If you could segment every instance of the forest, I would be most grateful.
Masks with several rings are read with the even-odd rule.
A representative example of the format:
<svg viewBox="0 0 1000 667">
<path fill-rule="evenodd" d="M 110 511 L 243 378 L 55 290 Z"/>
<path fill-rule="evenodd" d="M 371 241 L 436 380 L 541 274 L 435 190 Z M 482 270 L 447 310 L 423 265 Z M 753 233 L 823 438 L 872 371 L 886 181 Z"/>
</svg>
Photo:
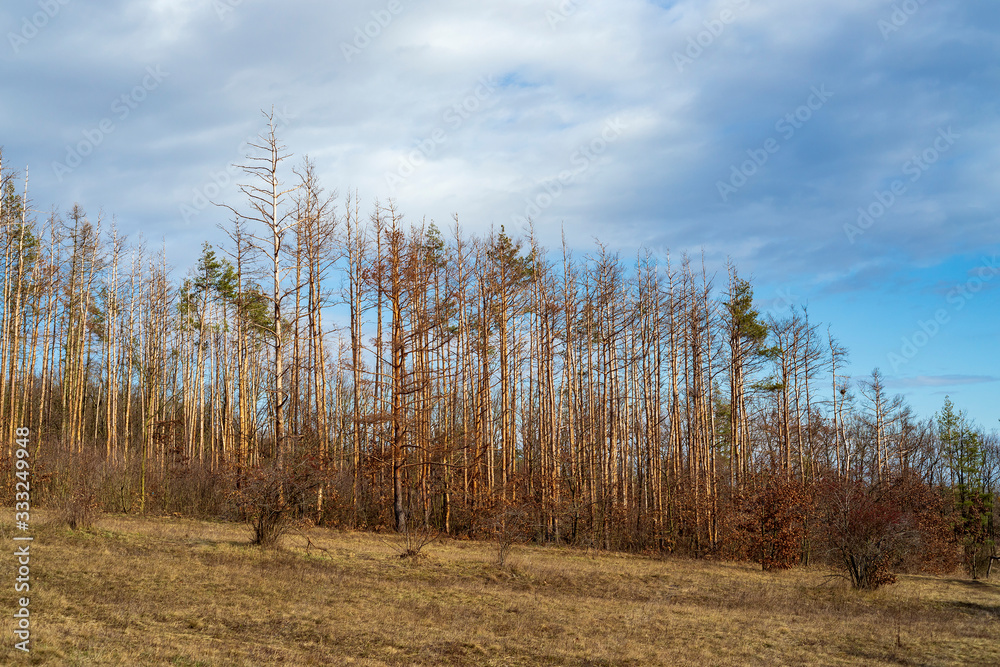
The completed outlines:
<svg viewBox="0 0 1000 667">
<path fill-rule="evenodd" d="M 997 435 L 972 422 L 948 399 L 934 416 L 917 416 L 876 368 L 863 378 L 847 376 L 848 350 L 801 306 L 766 315 L 755 306 L 753 284 L 731 262 L 724 276 L 709 272 L 701 258 L 644 250 L 628 258 L 598 243 L 588 254 L 542 247 L 532 227 L 466 236 L 457 216 L 447 227 L 407 221 L 391 199 L 363 208 L 358 193 L 326 191 L 309 159 L 293 165 L 272 124 L 245 160 L 240 193 L 226 202 L 225 243 L 203 246 L 195 267 L 178 280 L 165 251 L 76 206 L 66 212 L 38 213 L 26 178 L 1 161 L 0 386 L 4 499 L 13 505 L 16 429 L 29 428 L 33 499 L 84 521 L 90 512 L 172 513 L 250 521 L 257 541 L 271 542 L 290 522 L 517 542 L 555 543 L 652 554 L 755 561 L 767 570 L 828 561 L 863 589 L 890 583 L 894 572 L 947 572 L 962 566 L 972 578 L 988 576 L 994 561 L 1000 457 Z"/>
</svg>

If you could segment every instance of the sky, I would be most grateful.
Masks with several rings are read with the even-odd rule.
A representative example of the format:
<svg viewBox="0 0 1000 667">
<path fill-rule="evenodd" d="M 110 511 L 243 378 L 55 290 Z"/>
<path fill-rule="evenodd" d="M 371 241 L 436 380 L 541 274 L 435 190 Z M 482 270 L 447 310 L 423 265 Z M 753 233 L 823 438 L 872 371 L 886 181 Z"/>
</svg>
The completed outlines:
<svg viewBox="0 0 1000 667">
<path fill-rule="evenodd" d="M 647 250 L 660 257 L 701 256 L 722 285 L 728 260 L 753 281 L 760 309 L 779 315 L 800 307 L 851 351 L 847 374 L 860 379 L 879 367 L 891 393 L 901 393 L 922 417 L 938 411 L 946 395 L 987 430 L 998 427 L 1000 251 L 1000 17 L 995 0 L 540 0 L 375 0 L 341 3 L 249 0 L 7 0 L 0 9 L 0 142 L 7 165 L 29 175 L 30 197 L 41 214 L 79 204 L 92 217 L 114 218 L 123 234 L 165 247 L 180 276 L 192 265 L 203 241 L 221 244 L 228 213 L 211 202 L 240 205 L 238 168 L 271 112 L 293 167 L 308 155 L 327 190 L 357 191 L 364 203 L 392 198 L 412 223 L 426 218 L 447 229 L 456 214 L 466 232 L 524 232 L 530 217 L 543 244 L 558 249 L 562 232 L 579 257 L 595 250 L 595 238 L 628 260 Z"/>
</svg>

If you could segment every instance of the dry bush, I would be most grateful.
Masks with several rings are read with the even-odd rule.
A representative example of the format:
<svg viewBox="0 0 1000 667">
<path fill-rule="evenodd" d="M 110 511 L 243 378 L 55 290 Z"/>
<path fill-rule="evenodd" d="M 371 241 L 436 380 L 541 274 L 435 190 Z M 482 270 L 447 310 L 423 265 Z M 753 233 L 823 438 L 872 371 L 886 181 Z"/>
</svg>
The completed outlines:
<svg viewBox="0 0 1000 667">
<path fill-rule="evenodd" d="M 834 562 L 844 569 L 853 587 L 857 589 L 874 590 L 885 584 L 895 583 L 896 578 L 891 569 L 892 564 L 919 546 L 919 532 L 915 527 L 912 513 L 903 511 L 893 497 L 891 484 L 869 486 L 862 481 L 833 478 L 819 483 L 817 499 L 824 539 Z"/>
<path fill-rule="evenodd" d="M 206 464 L 196 461 L 191 461 L 184 464 L 171 467 L 162 482 L 161 510 L 170 513 L 180 513 L 194 517 L 205 518 L 222 516 L 225 512 L 231 490 L 231 476 L 224 471 L 214 471 Z"/>
<path fill-rule="evenodd" d="M 283 475 L 276 469 L 259 469 L 250 473 L 241 492 L 240 502 L 245 506 L 246 520 L 252 531 L 252 543 L 261 546 L 274 546 L 289 527 L 289 505 L 283 496 Z"/>
<path fill-rule="evenodd" d="M 423 549 L 438 540 L 442 532 L 426 525 L 417 530 L 413 530 L 408 526 L 404 534 L 403 545 L 398 554 L 401 559 L 412 559 L 417 560 L 425 556 Z"/>
<path fill-rule="evenodd" d="M 813 491 L 801 482 L 784 477 L 781 473 L 765 473 L 751 480 L 744 492 L 734 495 L 735 510 L 733 520 L 737 539 L 742 543 L 743 556 L 758 562 L 765 571 L 788 569 L 799 563 L 802 557 L 807 523 L 814 509 Z"/>
<path fill-rule="evenodd" d="M 250 528 L 252 543 L 261 546 L 275 546 L 286 532 L 293 527 L 295 521 L 302 519 L 302 507 L 306 504 L 305 497 L 322 483 L 321 470 L 313 456 L 303 456 L 293 463 L 280 467 L 274 462 L 238 473 L 232 498 L 241 517 Z"/>
<path fill-rule="evenodd" d="M 356 527 L 356 518 L 357 512 L 351 502 L 353 491 L 353 476 L 348 470 L 332 472 L 323 487 L 323 501 L 322 508 L 316 508 L 316 524 L 347 529 Z M 363 503 L 361 497 L 357 497 L 357 503 L 360 507 Z"/>
<path fill-rule="evenodd" d="M 114 485 L 114 477 L 110 467 L 96 451 L 89 449 L 74 453 L 57 449 L 48 455 L 50 481 L 45 500 L 56 509 L 54 518 L 57 523 L 68 526 L 72 530 L 81 530 L 90 529 L 100 514 L 106 497 L 110 495 L 110 490 Z"/>
<path fill-rule="evenodd" d="M 345 469 L 339 470 L 329 470 L 326 476 L 322 513 L 317 512 L 317 523 L 326 526 L 352 530 L 375 530 L 392 524 L 392 497 L 385 493 L 387 489 L 381 485 L 372 485 L 370 476 L 360 475 L 356 488 L 353 472 Z"/>
<path fill-rule="evenodd" d="M 898 508 L 907 518 L 914 531 L 912 538 L 896 555 L 892 567 L 895 571 L 909 573 L 945 574 L 953 572 L 959 563 L 956 537 L 953 530 L 953 508 L 942 491 L 927 485 L 918 476 L 910 474 L 895 478 L 887 485 L 884 496 L 886 501 Z"/>
<path fill-rule="evenodd" d="M 494 562 L 497 567 L 504 568 L 508 565 L 509 556 L 516 545 L 525 543 L 529 540 L 532 532 L 531 510 L 522 504 L 511 502 L 504 499 L 497 499 L 489 510 L 489 514 L 492 525 L 492 537 L 495 548 L 494 553 Z"/>
<path fill-rule="evenodd" d="M 657 537 L 658 543 L 674 554 L 696 558 L 720 556 L 725 550 L 724 545 L 711 539 L 709 521 L 715 510 L 712 501 L 698 485 L 692 484 L 690 480 L 681 480 L 676 487 L 676 491 L 668 503 L 664 520 L 665 525 L 660 528 Z M 745 540 L 745 535 L 738 539 Z"/>
<path fill-rule="evenodd" d="M 91 528 L 95 520 L 100 514 L 100 505 L 96 499 L 95 494 L 83 488 L 80 488 L 60 502 L 55 519 L 57 523 L 66 525 L 72 530 L 85 530 Z"/>
</svg>

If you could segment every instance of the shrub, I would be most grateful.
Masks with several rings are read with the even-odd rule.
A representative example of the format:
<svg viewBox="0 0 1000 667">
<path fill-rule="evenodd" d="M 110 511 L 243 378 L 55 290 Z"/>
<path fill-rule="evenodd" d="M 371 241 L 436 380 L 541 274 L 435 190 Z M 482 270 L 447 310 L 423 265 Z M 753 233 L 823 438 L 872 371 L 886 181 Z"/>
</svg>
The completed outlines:
<svg viewBox="0 0 1000 667">
<path fill-rule="evenodd" d="M 177 512 L 192 516 L 206 518 L 224 514 L 230 479 L 222 472 L 212 471 L 207 464 L 194 460 L 181 465 L 174 466 L 167 471 L 160 484 L 162 510 L 166 512 Z"/>
<path fill-rule="evenodd" d="M 423 550 L 425 547 L 435 542 L 441 536 L 441 532 L 426 525 L 415 531 L 409 525 L 404 533 L 403 547 L 398 554 L 401 559 L 409 559 L 418 560 L 424 557 Z"/>
<path fill-rule="evenodd" d="M 319 468 L 311 458 L 303 457 L 295 463 L 280 467 L 273 463 L 256 467 L 242 473 L 235 483 L 234 500 L 240 514 L 251 530 L 253 544 L 263 546 L 274 546 L 292 526 L 300 509 L 305 503 L 306 494 L 316 489 L 322 481 Z"/>
<path fill-rule="evenodd" d="M 796 480 L 787 479 L 780 474 L 763 474 L 751 482 L 747 489 L 736 497 L 737 511 L 736 528 L 749 548 L 746 556 L 761 564 L 763 571 L 787 569 L 797 564 L 801 558 L 807 520 L 813 509 L 813 501 L 811 489 Z"/>
<path fill-rule="evenodd" d="M 914 532 L 906 548 L 898 552 L 892 566 L 896 571 L 941 574 L 953 572 L 958 564 L 958 557 L 953 529 L 953 509 L 942 491 L 926 484 L 917 475 L 909 474 L 895 478 L 886 488 L 885 501 L 891 503 L 903 513 Z"/>
<path fill-rule="evenodd" d="M 493 538 L 495 546 L 495 564 L 500 568 L 506 567 L 509 556 L 515 545 L 528 541 L 531 533 L 531 516 L 528 508 L 503 500 L 499 500 L 492 513 L 493 531 Z"/>
<path fill-rule="evenodd" d="M 86 449 L 75 454 L 67 452 L 58 452 L 52 458 L 52 483 L 49 491 L 52 504 L 56 510 L 55 522 L 68 526 L 71 530 L 84 530 L 92 527 L 104 504 L 104 500 L 111 496 L 110 490 L 113 486 L 114 477 L 108 465 L 96 451 Z"/>
<path fill-rule="evenodd" d="M 95 494 L 83 487 L 81 487 L 60 502 L 55 522 L 67 525 L 72 531 L 90 529 L 100 512 L 100 506 L 96 499 Z"/>
<path fill-rule="evenodd" d="M 824 481 L 818 486 L 818 504 L 824 538 L 834 561 L 844 569 L 854 588 L 870 590 L 895 582 L 895 576 L 890 569 L 892 564 L 918 545 L 919 533 L 914 526 L 911 514 L 903 512 L 893 500 L 889 485 L 868 486 L 862 482 L 837 478 Z"/>
</svg>

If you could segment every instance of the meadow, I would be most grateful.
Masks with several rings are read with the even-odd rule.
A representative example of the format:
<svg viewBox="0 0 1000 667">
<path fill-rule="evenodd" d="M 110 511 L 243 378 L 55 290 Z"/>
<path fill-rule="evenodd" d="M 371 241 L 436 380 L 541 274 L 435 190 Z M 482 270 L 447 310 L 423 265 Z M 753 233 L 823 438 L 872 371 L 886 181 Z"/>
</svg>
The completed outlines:
<svg viewBox="0 0 1000 667">
<path fill-rule="evenodd" d="M 516 546 L 503 568 L 496 563 L 497 544 L 445 539 L 426 545 L 417 557 L 400 557 L 407 547 L 398 536 L 313 528 L 287 534 L 275 550 L 251 546 L 245 525 L 170 517 L 103 515 L 90 529 L 73 531 L 55 522 L 35 524 L 31 555 L 31 653 L 13 649 L 15 557 L 11 546 L 0 555 L 0 596 L 3 613 L 0 661 L 4 664 L 101 665 L 632 665 L 1000 665 L 1000 580 L 971 582 L 959 574 L 943 577 L 900 575 L 898 583 L 872 592 L 854 592 L 845 580 L 822 566 L 763 573 L 755 564 L 651 557 L 556 547 Z M 0 524 L 3 542 L 12 546 L 13 524 Z"/>
</svg>

